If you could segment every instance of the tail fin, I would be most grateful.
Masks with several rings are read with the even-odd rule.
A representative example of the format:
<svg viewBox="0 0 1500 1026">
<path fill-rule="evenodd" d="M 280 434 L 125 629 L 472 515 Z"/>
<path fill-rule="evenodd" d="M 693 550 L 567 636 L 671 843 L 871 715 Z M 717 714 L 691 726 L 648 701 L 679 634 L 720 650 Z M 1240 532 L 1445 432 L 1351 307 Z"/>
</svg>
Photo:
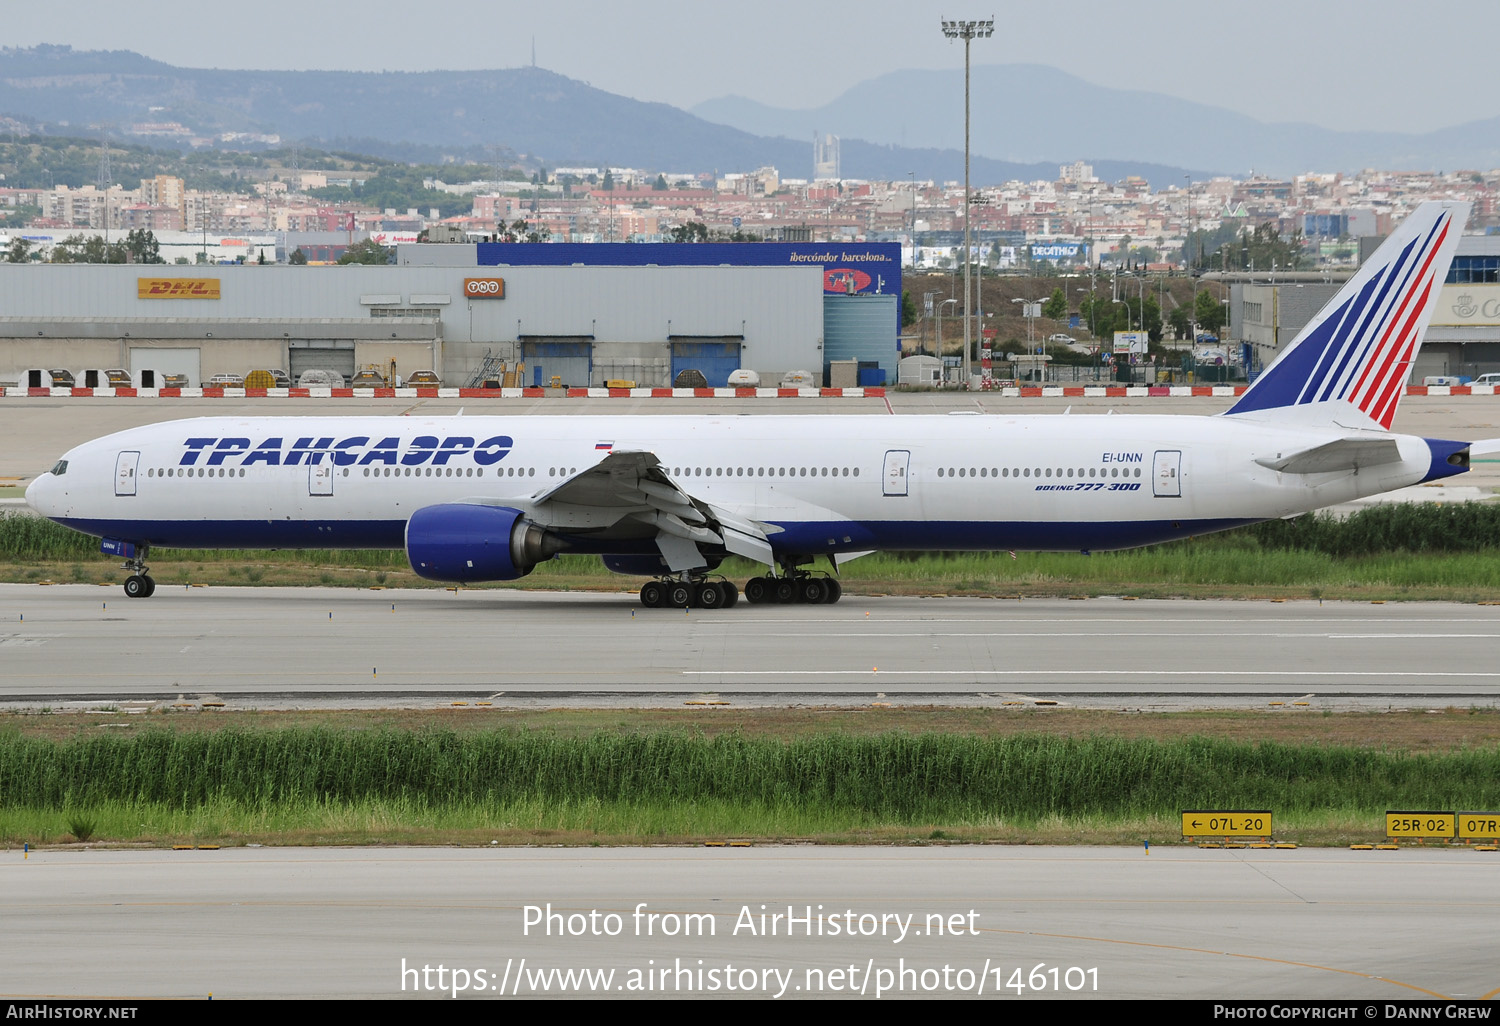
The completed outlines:
<svg viewBox="0 0 1500 1026">
<path fill-rule="evenodd" d="M 1229 414 L 1307 423 L 1390 429 L 1412 363 L 1421 345 L 1432 310 L 1469 212 L 1469 204 L 1459 202 L 1424 202 L 1380 247 L 1229 410 Z"/>
</svg>

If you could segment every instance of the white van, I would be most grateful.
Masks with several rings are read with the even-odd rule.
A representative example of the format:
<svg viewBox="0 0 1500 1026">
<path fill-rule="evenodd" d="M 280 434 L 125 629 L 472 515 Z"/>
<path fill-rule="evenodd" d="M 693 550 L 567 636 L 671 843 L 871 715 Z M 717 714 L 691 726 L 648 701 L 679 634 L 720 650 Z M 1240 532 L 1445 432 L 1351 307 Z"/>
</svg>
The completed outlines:
<svg viewBox="0 0 1500 1026">
<path fill-rule="evenodd" d="M 1430 375 L 1423 378 L 1423 386 L 1456 386 L 1461 384 L 1461 380 L 1458 376 L 1448 375 Z"/>
<path fill-rule="evenodd" d="M 1500 386 L 1500 372 L 1492 372 L 1479 375 L 1470 383 L 1476 385 L 1483 385 Z"/>
</svg>

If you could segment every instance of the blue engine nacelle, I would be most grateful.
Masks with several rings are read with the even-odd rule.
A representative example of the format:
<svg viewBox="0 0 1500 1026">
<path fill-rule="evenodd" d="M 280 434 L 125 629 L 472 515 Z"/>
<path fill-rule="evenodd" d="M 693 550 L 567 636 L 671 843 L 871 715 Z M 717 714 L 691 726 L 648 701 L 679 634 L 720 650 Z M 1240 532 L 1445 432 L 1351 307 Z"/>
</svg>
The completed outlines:
<svg viewBox="0 0 1500 1026">
<path fill-rule="evenodd" d="M 418 575 L 431 580 L 463 583 L 512 580 L 527 576 L 538 562 L 552 557 L 564 548 L 560 541 L 526 519 L 520 509 L 465 503 L 446 503 L 421 508 L 412 515 L 406 527 L 405 549 L 411 566 Z"/>
</svg>

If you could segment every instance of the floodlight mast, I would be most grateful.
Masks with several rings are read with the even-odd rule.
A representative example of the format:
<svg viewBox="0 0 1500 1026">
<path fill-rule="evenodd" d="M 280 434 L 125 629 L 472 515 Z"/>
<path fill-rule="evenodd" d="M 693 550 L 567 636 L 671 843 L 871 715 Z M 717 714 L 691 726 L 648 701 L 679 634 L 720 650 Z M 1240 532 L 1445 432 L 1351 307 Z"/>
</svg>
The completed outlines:
<svg viewBox="0 0 1500 1026">
<path fill-rule="evenodd" d="M 965 45 L 964 200 L 963 222 L 964 226 L 963 248 L 964 264 L 964 311 L 963 356 L 960 362 L 961 379 L 967 386 L 971 345 L 972 291 L 970 281 L 972 252 L 970 227 L 971 213 L 970 162 L 970 41 L 975 38 L 988 38 L 993 34 L 994 18 L 982 20 L 942 20 L 943 34 L 950 39 L 962 39 Z"/>
</svg>

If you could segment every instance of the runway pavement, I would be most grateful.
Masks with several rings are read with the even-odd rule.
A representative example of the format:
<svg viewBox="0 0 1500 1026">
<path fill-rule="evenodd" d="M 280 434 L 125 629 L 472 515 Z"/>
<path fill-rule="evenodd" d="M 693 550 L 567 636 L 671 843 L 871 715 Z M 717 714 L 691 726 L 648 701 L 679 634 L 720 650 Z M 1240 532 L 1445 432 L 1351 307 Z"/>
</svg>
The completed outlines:
<svg viewBox="0 0 1500 1026">
<path fill-rule="evenodd" d="M 1495 997 L 1500 985 L 1494 945 L 1496 855 L 1464 851 L 1235 850 L 1011 847 L 823 848 L 789 847 L 701 849 L 229 849 L 216 851 L 6 851 L 0 854 L 0 907 L 12 942 L 0 964 L 0 996 L 420 997 L 462 999 L 550 995 L 911 998 L 929 996 L 1248 999 L 1345 998 L 1363 1002 Z"/>
<path fill-rule="evenodd" d="M 607 705 L 656 706 L 710 698 L 737 704 L 945 703 L 994 706 L 1041 701 L 1105 708 L 1264 707 L 1268 702 L 1306 700 L 1322 708 L 1496 704 L 1500 697 L 1500 607 L 1438 603 L 1248 602 L 849 597 L 835 607 L 738 606 L 730 610 L 645 610 L 633 595 L 525 592 L 173 587 L 164 583 L 150 600 L 127 600 L 117 587 L 0 585 L 0 703 L 16 706 L 220 700 L 232 707 L 440 704 L 486 700 L 500 706 Z"/>
</svg>

